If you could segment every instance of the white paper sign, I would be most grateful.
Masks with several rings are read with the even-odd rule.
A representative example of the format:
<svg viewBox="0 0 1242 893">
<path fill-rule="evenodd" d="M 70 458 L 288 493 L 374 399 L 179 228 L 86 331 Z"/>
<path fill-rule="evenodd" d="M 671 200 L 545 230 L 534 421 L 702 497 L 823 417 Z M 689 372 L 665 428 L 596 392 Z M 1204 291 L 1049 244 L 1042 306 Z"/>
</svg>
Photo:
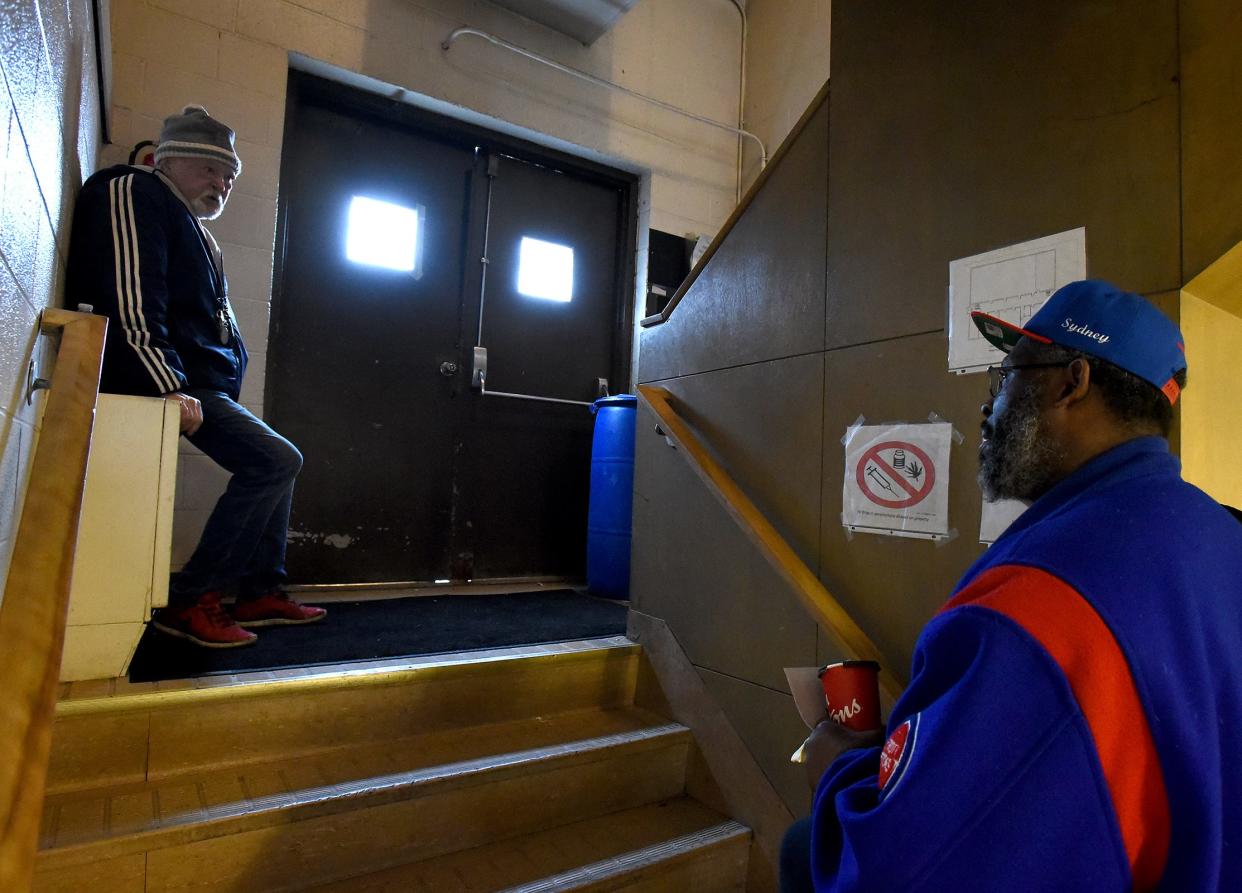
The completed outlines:
<svg viewBox="0 0 1242 893">
<path fill-rule="evenodd" d="M 845 466 L 842 521 L 847 528 L 861 532 L 932 537 L 947 536 L 949 532 L 948 515 L 949 458 L 953 428 L 947 421 L 933 423 L 856 426 L 847 431 L 845 446 Z"/>
<path fill-rule="evenodd" d="M 1024 325 L 1057 288 L 1086 276 L 1085 227 L 950 262 L 948 371 L 959 373 L 980 371 L 999 362 L 1004 354 L 985 340 L 970 318 L 971 311 L 979 310 L 1014 324 Z"/>
<path fill-rule="evenodd" d="M 989 502 L 985 500 L 982 504 L 980 531 L 979 538 L 981 543 L 990 544 L 996 541 L 1000 536 L 1027 508 L 1027 504 L 1018 500 L 1001 500 L 994 502 Z"/>
</svg>

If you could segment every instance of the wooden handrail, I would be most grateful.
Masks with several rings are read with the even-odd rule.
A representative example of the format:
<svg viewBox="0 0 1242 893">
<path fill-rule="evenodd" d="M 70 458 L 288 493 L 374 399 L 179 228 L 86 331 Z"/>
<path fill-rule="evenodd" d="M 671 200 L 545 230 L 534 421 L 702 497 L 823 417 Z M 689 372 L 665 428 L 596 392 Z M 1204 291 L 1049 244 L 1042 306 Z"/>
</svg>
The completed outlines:
<svg viewBox="0 0 1242 893">
<path fill-rule="evenodd" d="M 819 624 L 835 634 L 853 658 L 877 661 L 881 666 L 879 682 L 883 690 L 894 700 L 901 694 L 904 685 L 887 667 L 877 647 L 765 517 L 717 461 L 708 452 L 672 404 L 674 397 L 666 388 L 640 384 L 638 390 L 659 418 L 661 427 L 687 457 L 690 465 L 773 567 L 792 587 L 805 608 Z"/>
<path fill-rule="evenodd" d="M 9 570 L 4 600 L 0 605 L 0 891 L 28 891 L 32 884 L 50 749 L 52 724 L 68 608 L 70 585 L 107 321 L 103 316 L 49 308 L 43 311 L 40 324 L 45 335 L 60 330 L 62 335 Z"/>
</svg>

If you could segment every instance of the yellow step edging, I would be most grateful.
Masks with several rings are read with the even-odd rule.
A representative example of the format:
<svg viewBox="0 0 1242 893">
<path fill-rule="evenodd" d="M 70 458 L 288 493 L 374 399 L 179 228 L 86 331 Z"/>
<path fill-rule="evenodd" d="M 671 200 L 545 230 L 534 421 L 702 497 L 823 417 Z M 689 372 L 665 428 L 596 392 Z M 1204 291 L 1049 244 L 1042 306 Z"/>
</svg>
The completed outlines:
<svg viewBox="0 0 1242 893">
<path fill-rule="evenodd" d="M 441 679 L 491 671 L 500 663 L 568 664 L 608 656 L 629 657 L 638 653 L 640 647 L 621 636 L 576 642 L 529 646 L 398 660 L 386 665 L 323 672 L 323 668 L 305 668 L 307 675 L 273 676 L 268 673 L 255 673 L 253 679 L 234 676 L 207 677 L 197 680 L 198 687 L 111 694 L 91 697 L 61 699 L 56 706 L 56 719 L 103 714 L 174 708 L 277 695 L 317 693 L 356 688 L 433 682 Z"/>
</svg>

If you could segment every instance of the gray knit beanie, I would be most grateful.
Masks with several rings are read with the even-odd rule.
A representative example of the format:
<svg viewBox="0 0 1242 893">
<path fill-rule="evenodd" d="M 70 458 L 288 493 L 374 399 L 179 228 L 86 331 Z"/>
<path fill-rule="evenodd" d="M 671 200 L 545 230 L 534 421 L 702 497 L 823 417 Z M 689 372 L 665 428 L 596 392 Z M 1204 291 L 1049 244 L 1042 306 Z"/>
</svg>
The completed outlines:
<svg viewBox="0 0 1242 893">
<path fill-rule="evenodd" d="M 203 107 L 188 104 L 179 115 L 168 116 L 164 121 L 155 155 L 155 161 L 157 166 L 166 158 L 179 156 L 205 158 L 229 164 L 235 177 L 240 174 L 242 165 L 234 147 L 235 135 L 233 130 L 210 116 Z"/>
</svg>

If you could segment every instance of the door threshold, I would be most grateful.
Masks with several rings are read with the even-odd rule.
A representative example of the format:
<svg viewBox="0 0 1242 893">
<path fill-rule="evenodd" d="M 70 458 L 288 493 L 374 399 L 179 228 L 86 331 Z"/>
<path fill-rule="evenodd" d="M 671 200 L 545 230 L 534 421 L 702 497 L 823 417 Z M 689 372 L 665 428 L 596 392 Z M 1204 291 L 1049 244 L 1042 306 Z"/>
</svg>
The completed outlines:
<svg viewBox="0 0 1242 893">
<path fill-rule="evenodd" d="M 289 585 L 286 589 L 306 600 L 318 604 L 347 601 L 351 602 L 453 595 L 506 594 L 580 588 L 586 588 L 584 579 L 561 578 L 508 578 L 460 583 L 420 582 L 394 582 L 378 583 Z"/>
</svg>

